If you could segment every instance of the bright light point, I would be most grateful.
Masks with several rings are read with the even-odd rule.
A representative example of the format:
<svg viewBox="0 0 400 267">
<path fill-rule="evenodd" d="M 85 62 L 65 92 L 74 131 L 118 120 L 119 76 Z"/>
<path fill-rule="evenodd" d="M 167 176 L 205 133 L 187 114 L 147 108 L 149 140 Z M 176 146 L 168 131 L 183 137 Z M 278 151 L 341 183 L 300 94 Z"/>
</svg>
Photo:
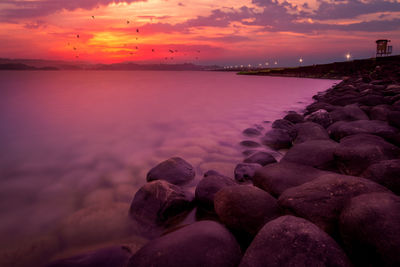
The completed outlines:
<svg viewBox="0 0 400 267">
<path fill-rule="evenodd" d="M 276 60 L 274 63 L 276 66 L 278 64 Z"/>
<path fill-rule="evenodd" d="M 347 53 L 346 55 L 346 59 L 349 60 L 351 57 L 350 53 Z"/>
<path fill-rule="evenodd" d="M 300 57 L 299 62 L 302 63 L 303 61 L 302 57 L 301 59 Z"/>
<path fill-rule="evenodd" d="M 266 62 L 265 65 L 268 66 L 269 64 L 269 62 Z"/>
</svg>

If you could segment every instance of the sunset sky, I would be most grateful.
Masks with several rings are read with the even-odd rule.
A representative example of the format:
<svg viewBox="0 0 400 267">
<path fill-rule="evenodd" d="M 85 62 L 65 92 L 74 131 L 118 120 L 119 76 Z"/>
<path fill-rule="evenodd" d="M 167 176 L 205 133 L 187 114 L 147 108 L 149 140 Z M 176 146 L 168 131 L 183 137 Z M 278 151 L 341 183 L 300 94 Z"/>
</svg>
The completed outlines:
<svg viewBox="0 0 400 267">
<path fill-rule="evenodd" d="M 282 66 L 297 65 L 300 57 L 304 60 L 303 65 L 344 60 L 348 52 L 355 58 L 366 58 L 374 56 L 376 39 L 390 39 L 395 54 L 399 54 L 400 48 L 400 0 L 377 1 L 373 0 L 349 0 L 345 1 L 327 0 L 225 0 L 221 1 L 209 0 L 150 0 L 144 1 L 126 0 L 0 0 L 0 58 L 54 59 L 107 63 L 133 61 L 140 63 L 185 63 L 230 65 L 241 64 L 263 64 L 276 61 Z"/>
</svg>

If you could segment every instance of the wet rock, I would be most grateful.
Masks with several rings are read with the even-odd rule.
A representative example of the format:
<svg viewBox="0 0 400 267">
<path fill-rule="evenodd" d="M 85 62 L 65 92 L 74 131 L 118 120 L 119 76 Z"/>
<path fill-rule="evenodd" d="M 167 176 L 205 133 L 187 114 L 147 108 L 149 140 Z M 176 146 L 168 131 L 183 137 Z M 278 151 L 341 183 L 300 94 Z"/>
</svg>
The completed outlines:
<svg viewBox="0 0 400 267">
<path fill-rule="evenodd" d="M 146 184 L 139 189 L 135 195 L 130 207 L 130 214 L 132 218 L 144 224 L 161 224 L 166 222 L 175 216 L 183 212 L 190 210 L 192 206 L 191 204 L 192 198 L 178 186 L 169 183 L 163 180 L 156 180 Z"/>
<path fill-rule="evenodd" d="M 262 144 L 263 144 L 277 150 L 281 149 L 288 148 L 292 145 L 292 138 L 289 134 L 287 130 L 281 129 L 273 129 L 269 131 L 268 131 L 265 135 L 261 140 Z"/>
<path fill-rule="evenodd" d="M 240 261 L 241 255 L 240 247 L 232 234 L 224 227 L 218 223 L 213 221 L 200 221 L 179 229 L 173 232 L 151 241 L 130 258 L 127 267 L 145 267 L 152 266 L 175 267 L 199 266 L 221 267 L 219 266 L 233 267 L 238 265 Z"/>
<path fill-rule="evenodd" d="M 113 247 L 105 248 L 82 254 L 65 259 L 56 260 L 46 265 L 46 267 L 124 267 L 127 263 L 132 254 L 129 248 L 125 246 L 117 246 Z"/>
<path fill-rule="evenodd" d="M 262 146 L 260 144 L 254 141 L 250 140 L 243 140 L 245 141 L 241 141 L 240 144 L 241 145 L 247 147 L 251 147 L 253 148 Z"/>
<path fill-rule="evenodd" d="M 306 107 L 306 111 L 305 115 L 308 115 L 314 112 L 323 109 L 321 110 L 325 110 L 329 112 L 334 110 L 338 107 L 331 104 L 323 102 L 315 102 Z"/>
<path fill-rule="evenodd" d="M 346 95 L 332 97 L 329 101 L 330 104 L 338 106 L 345 106 L 350 104 L 357 103 L 359 98 L 357 95 L 351 94 L 344 94 Z"/>
<path fill-rule="evenodd" d="M 164 180 L 170 183 L 178 185 L 187 183 L 192 180 L 195 176 L 195 172 L 193 166 L 181 158 L 177 157 L 174 157 L 162 162 L 150 170 L 147 175 L 147 181 L 149 182 L 155 180 Z"/>
<path fill-rule="evenodd" d="M 340 230 L 346 249 L 353 260 L 358 266 L 400 266 L 400 197 L 387 193 L 372 193 L 358 196 L 352 199 L 340 216 Z"/>
<path fill-rule="evenodd" d="M 330 112 L 330 117 L 332 118 L 333 122 L 342 121 L 366 120 L 368 120 L 369 119 L 365 112 L 359 108 L 357 104 L 351 104 L 353 105 L 349 105 L 335 109 L 334 111 Z"/>
<path fill-rule="evenodd" d="M 289 188 L 279 197 L 278 202 L 281 207 L 287 212 L 306 219 L 312 222 L 329 234 L 336 237 L 338 234 L 337 223 L 341 212 L 345 205 L 351 198 L 362 194 L 374 192 L 387 192 L 388 190 L 384 187 L 369 180 L 358 177 L 335 174 L 328 174 L 296 187 Z"/>
<path fill-rule="evenodd" d="M 383 96 L 371 94 L 369 94 L 364 96 L 363 96 L 359 98 L 357 102 L 361 105 L 372 106 L 380 105 L 385 104 L 387 104 Z"/>
<path fill-rule="evenodd" d="M 291 122 L 295 124 L 298 123 L 304 122 L 304 117 L 296 112 L 292 111 L 290 111 L 283 119 Z"/>
<path fill-rule="evenodd" d="M 214 170 L 208 170 L 208 171 L 204 173 L 203 177 L 207 177 L 213 175 L 221 175 L 221 174 Z"/>
<path fill-rule="evenodd" d="M 287 120 L 282 119 L 278 119 L 273 122 L 272 127 L 274 129 L 282 129 L 287 131 L 289 135 L 293 138 L 295 138 L 296 134 L 296 131 L 293 123 Z"/>
<path fill-rule="evenodd" d="M 261 134 L 260 130 L 253 128 L 248 128 L 244 130 L 243 133 L 244 135 L 251 136 L 257 136 L 261 135 Z"/>
<path fill-rule="evenodd" d="M 389 124 L 400 129 L 400 111 L 392 111 L 388 113 L 387 119 Z"/>
<path fill-rule="evenodd" d="M 249 149 L 247 150 L 242 151 L 242 153 L 243 155 L 248 156 L 255 153 L 256 152 L 258 151 L 254 149 Z"/>
<path fill-rule="evenodd" d="M 307 141 L 300 144 L 294 145 L 285 155 L 280 162 L 291 162 L 311 166 L 315 168 L 326 170 L 336 170 L 336 164 L 334 158 L 334 152 L 339 144 L 333 141 L 329 140 L 314 140 L 310 141 Z"/>
<path fill-rule="evenodd" d="M 258 233 L 243 257 L 239 267 L 255 267 L 274 266 L 278 267 L 287 266 L 352 266 L 344 252 L 332 238 L 312 223 L 304 219 L 292 216 L 283 216 L 267 223 Z"/>
<path fill-rule="evenodd" d="M 344 137 L 351 135 L 360 134 L 364 133 L 369 134 L 377 135 L 386 138 L 394 135 L 399 131 L 395 128 L 390 126 L 384 121 L 372 120 L 359 120 L 357 121 L 349 121 L 351 122 L 341 121 L 337 122 L 331 125 L 327 130 L 331 138 L 338 141 Z"/>
<path fill-rule="evenodd" d="M 332 124 L 333 122 L 329 112 L 323 109 L 320 109 L 312 113 L 306 117 L 306 121 L 310 121 L 316 123 L 317 123 L 323 127 L 326 128 Z"/>
<path fill-rule="evenodd" d="M 315 179 L 321 176 L 321 175 L 329 173 L 329 172 L 319 170 L 315 168 L 305 165 L 295 163 L 287 162 L 280 162 L 278 163 L 271 164 L 257 170 L 253 178 L 253 184 L 258 187 L 268 192 L 275 197 L 279 197 L 286 189 L 297 186 Z"/>
<path fill-rule="evenodd" d="M 341 140 L 339 145 L 336 149 L 334 153 L 337 163 L 338 168 L 342 173 L 350 175 L 359 175 L 372 164 L 376 163 L 380 161 L 398 158 L 400 155 L 400 149 L 397 147 L 387 142 L 381 137 L 368 134 L 359 134 L 346 137 Z"/>
<path fill-rule="evenodd" d="M 211 210 L 214 208 L 214 197 L 217 192 L 221 189 L 228 186 L 238 185 L 234 180 L 228 177 L 218 174 L 212 174 L 205 177 L 199 182 L 196 188 L 195 193 L 195 198 L 198 205 Z"/>
<path fill-rule="evenodd" d="M 400 195 L 400 159 L 394 159 L 392 160 L 384 160 L 377 163 L 371 165 L 363 172 L 361 176 L 380 184 L 386 187 L 398 195 Z"/>
<path fill-rule="evenodd" d="M 379 106 L 372 107 L 372 108 L 369 113 L 369 114 L 371 120 L 376 120 L 387 121 L 387 117 L 391 110 L 390 106 L 386 105 L 377 105 Z"/>
<path fill-rule="evenodd" d="M 262 226 L 267 222 L 279 216 L 279 208 L 276 199 L 274 198 L 268 193 L 254 186 L 242 186 L 238 186 L 226 187 L 220 190 L 215 196 L 214 202 L 215 210 L 223 224 L 224 223 L 230 229 L 247 233 L 254 236 Z"/>
<path fill-rule="evenodd" d="M 265 165 L 277 162 L 275 158 L 269 153 L 260 151 L 261 152 L 257 152 L 246 158 L 243 162 L 246 163 L 257 163 L 263 166 L 265 166 Z"/>
<path fill-rule="evenodd" d="M 241 182 L 251 181 L 256 171 L 262 167 L 260 164 L 256 163 L 240 163 L 238 164 L 237 164 L 234 171 L 235 179 L 236 181 Z"/>
<path fill-rule="evenodd" d="M 319 124 L 312 122 L 305 122 L 303 123 L 297 123 L 295 127 L 297 132 L 297 136 L 293 143 L 295 144 L 299 144 L 307 141 L 314 140 L 328 140 L 329 136 L 326 130 Z"/>
</svg>

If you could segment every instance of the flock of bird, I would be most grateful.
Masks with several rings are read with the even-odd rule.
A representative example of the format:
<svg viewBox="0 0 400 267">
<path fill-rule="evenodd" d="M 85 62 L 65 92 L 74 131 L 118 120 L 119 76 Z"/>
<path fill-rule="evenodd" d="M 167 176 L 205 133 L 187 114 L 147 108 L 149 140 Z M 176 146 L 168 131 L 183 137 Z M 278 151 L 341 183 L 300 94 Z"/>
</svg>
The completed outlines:
<svg viewBox="0 0 400 267">
<path fill-rule="evenodd" d="M 168 51 L 171 55 L 179 52 L 178 51 L 177 49 L 176 49 L 168 49 Z M 175 58 L 172 56 L 168 56 L 170 57 L 164 57 L 165 60 L 172 60 Z M 73 46 L 72 48 L 76 53 L 78 49 L 76 46 Z M 131 51 L 130 50 L 129 55 L 133 55 L 136 54 L 135 52 Z M 156 51 L 153 47 L 150 52 L 155 53 Z M 80 39 L 80 34 L 76 34 L 76 38 L 79 39 Z M 140 47 L 136 46 L 135 46 L 135 50 L 138 51 Z M 126 20 L 126 24 L 130 24 L 130 20 Z M 139 28 L 137 28 L 136 31 L 137 34 L 139 34 Z M 197 56 L 193 58 L 197 60 L 200 58 Z M 197 53 L 198 53 L 202 52 L 199 50 L 194 51 Z M 91 17 L 94 21 L 95 17 L 96 16 L 92 16 Z M 74 57 L 79 58 L 79 54 Z M 140 38 L 136 37 L 134 38 L 137 40 Z M 71 45 L 69 41 L 68 44 L 69 47 Z M 129 45 L 125 44 L 123 45 L 126 47 Z M 184 56 L 187 56 L 186 52 L 185 54 L 184 52 Z"/>
</svg>

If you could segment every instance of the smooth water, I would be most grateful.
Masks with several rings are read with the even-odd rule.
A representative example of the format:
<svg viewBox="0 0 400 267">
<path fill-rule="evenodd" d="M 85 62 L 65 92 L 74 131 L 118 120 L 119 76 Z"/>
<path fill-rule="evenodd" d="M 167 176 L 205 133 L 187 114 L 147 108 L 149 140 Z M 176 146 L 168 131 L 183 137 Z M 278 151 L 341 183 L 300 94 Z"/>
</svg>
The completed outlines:
<svg viewBox="0 0 400 267">
<path fill-rule="evenodd" d="M 241 133 L 243 129 L 259 124 L 268 129 L 269 124 L 264 122 L 280 118 L 287 110 L 299 110 L 309 103 L 313 95 L 332 86 L 336 81 L 326 80 L 249 76 L 242 76 L 223 72 L 91 71 L 20 72 L 4 71 L 0 73 L 0 210 L 0 257 L 13 258 L 27 257 L 33 261 L 45 254 L 51 256 L 60 252 L 123 239 L 135 232 L 128 215 L 129 205 L 137 189 L 144 184 L 147 171 L 159 162 L 173 156 L 180 156 L 195 166 L 198 180 L 206 170 L 213 169 L 232 177 L 235 164 L 243 159 L 239 142 L 246 139 Z"/>
</svg>

